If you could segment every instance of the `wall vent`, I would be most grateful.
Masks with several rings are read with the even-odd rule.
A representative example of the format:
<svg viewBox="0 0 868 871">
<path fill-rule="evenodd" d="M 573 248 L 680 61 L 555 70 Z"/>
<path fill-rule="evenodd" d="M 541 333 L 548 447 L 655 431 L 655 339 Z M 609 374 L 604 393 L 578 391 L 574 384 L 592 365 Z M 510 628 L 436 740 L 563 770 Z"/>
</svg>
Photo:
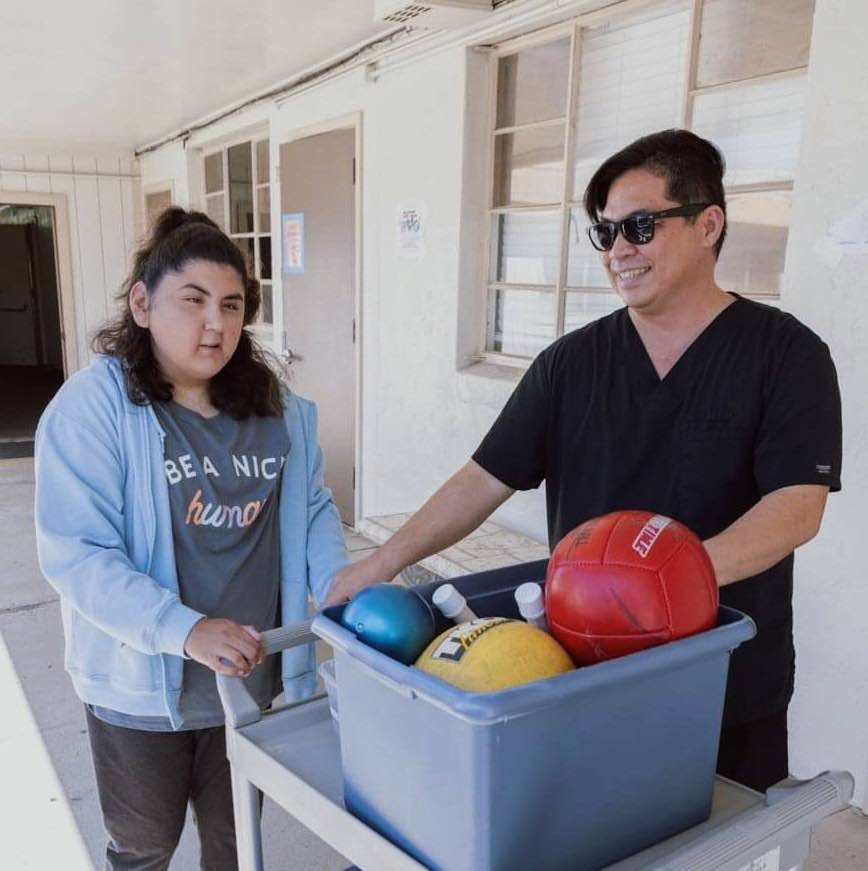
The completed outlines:
<svg viewBox="0 0 868 871">
<path fill-rule="evenodd" d="M 446 29 L 459 27 L 475 23 L 493 11 L 492 0 L 425 0 L 425 2 L 407 2 L 407 0 L 375 0 L 375 21 L 391 24 L 398 24 L 420 29 Z"/>
<path fill-rule="evenodd" d="M 418 18 L 431 12 L 431 7 L 418 4 L 408 4 L 396 9 L 392 12 L 384 15 L 383 20 L 388 22 L 402 24 L 414 22 Z"/>
</svg>

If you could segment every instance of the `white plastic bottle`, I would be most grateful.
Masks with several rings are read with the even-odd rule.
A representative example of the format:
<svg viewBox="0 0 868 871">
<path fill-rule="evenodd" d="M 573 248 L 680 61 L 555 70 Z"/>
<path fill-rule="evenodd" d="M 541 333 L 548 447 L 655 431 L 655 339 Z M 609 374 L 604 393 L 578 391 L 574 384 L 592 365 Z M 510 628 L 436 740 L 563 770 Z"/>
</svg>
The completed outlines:
<svg viewBox="0 0 868 871">
<path fill-rule="evenodd" d="M 520 585 L 514 592 L 520 615 L 529 623 L 549 633 L 549 629 L 545 612 L 543 591 L 540 585 L 534 582 L 527 582 Z"/>
<path fill-rule="evenodd" d="M 458 623 L 470 622 L 477 619 L 477 615 L 468 606 L 466 600 L 452 584 L 446 583 L 437 588 L 433 595 L 432 600 L 434 604 L 447 619 L 451 619 Z"/>
</svg>

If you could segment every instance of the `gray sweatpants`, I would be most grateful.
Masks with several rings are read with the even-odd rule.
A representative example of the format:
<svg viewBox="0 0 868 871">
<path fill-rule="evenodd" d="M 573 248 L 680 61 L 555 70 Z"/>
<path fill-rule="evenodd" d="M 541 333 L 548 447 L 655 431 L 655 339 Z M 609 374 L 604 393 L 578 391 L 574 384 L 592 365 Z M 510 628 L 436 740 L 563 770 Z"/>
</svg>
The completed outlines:
<svg viewBox="0 0 868 871">
<path fill-rule="evenodd" d="M 111 725 L 103 722 L 86 709 L 87 721 L 100 802 L 109 838 L 104 868 L 108 871 L 166 871 L 184 826 L 187 806 L 191 801 L 201 845 L 201 871 L 238 871 L 229 765 L 226 755 L 224 727 L 176 732 L 150 732 Z"/>
</svg>

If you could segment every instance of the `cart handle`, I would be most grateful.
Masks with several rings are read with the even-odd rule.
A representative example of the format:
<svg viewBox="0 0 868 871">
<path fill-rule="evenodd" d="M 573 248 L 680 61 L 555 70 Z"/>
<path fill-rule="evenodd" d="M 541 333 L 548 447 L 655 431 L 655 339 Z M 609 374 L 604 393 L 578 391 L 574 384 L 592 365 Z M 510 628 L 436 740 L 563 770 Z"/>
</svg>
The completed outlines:
<svg viewBox="0 0 868 871">
<path fill-rule="evenodd" d="M 745 811 L 717 830 L 713 830 L 660 863 L 647 866 L 647 871 L 734 871 L 750 866 L 745 865 L 745 851 L 750 850 L 752 855 L 758 857 L 806 830 L 827 816 L 848 806 L 854 790 L 854 778 L 847 771 L 828 771 L 802 783 L 768 789 L 765 804 Z"/>
<path fill-rule="evenodd" d="M 261 720 L 262 711 L 250 694 L 241 677 L 223 675 L 218 673 L 216 679 L 218 692 L 224 711 L 227 726 L 236 729 Z M 319 638 L 311 632 L 311 621 L 305 621 L 288 625 L 265 631 L 260 635 L 264 656 L 272 655 L 286 649 L 315 642 Z"/>
</svg>

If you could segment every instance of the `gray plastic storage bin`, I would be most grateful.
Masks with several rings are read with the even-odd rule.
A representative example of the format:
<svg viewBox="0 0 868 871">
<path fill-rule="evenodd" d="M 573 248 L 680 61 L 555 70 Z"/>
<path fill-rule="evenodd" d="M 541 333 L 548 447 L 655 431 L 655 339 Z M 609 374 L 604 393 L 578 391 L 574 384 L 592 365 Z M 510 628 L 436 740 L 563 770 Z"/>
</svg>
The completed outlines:
<svg viewBox="0 0 868 871">
<path fill-rule="evenodd" d="M 721 607 L 718 626 L 705 633 L 625 657 L 498 693 L 467 693 L 365 646 L 339 624 L 341 605 L 316 616 L 312 629 L 334 648 L 340 715 L 340 736 L 346 805 L 354 814 L 435 871 L 593 871 L 706 819 L 710 812 L 718 742 L 730 651 L 756 633 L 752 620 L 733 610 Z M 522 581 L 544 581 L 546 560 L 451 580 L 479 616 L 518 616 L 512 592 Z M 439 583 L 416 589 L 429 601 Z"/>
</svg>

